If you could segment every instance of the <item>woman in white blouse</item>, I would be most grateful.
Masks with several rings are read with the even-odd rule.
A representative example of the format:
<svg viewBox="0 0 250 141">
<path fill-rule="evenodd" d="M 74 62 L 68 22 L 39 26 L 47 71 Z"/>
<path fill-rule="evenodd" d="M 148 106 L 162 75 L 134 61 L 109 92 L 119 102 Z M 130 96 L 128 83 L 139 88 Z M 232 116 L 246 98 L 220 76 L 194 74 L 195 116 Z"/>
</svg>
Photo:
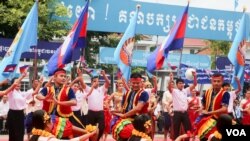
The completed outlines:
<svg viewBox="0 0 250 141">
<path fill-rule="evenodd" d="M 35 91 L 33 92 L 22 92 L 20 91 L 21 81 L 26 75 L 26 72 L 22 74 L 22 76 L 17 79 L 13 79 L 12 82 L 12 87 L 11 85 L 12 90 L 11 91 L 6 94 L 8 94 L 9 104 L 9 109 L 7 117 L 7 122 L 9 129 L 9 141 L 23 141 L 24 139 L 24 135 L 25 131 L 24 122 L 25 119 L 24 110 L 26 107 L 26 100 L 31 98 L 33 96 L 31 95 L 37 94 L 42 82 L 40 81 Z"/>
</svg>

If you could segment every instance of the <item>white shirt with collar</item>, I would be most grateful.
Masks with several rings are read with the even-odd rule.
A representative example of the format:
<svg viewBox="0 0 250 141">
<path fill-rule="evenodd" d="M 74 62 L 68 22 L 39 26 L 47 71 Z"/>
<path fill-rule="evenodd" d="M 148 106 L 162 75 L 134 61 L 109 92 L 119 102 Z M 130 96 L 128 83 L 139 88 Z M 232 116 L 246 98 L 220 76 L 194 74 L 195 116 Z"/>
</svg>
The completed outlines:
<svg viewBox="0 0 250 141">
<path fill-rule="evenodd" d="M 168 90 L 164 92 L 163 95 L 162 99 L 163 109 L 164 112 L 172 112 L 168 110 L 170 110 L 170 106 L 173 101 L 173 99 L 171 94 Z"/>
<path fill-rule="evenodd" d="M 228 113 L 233 113 L 233 105 L 234 101 L 237 97 L 237 96 L 235 91 L 231 91 L 230 93 L 229 91 L 230 96 L 228 108 Z"/>
<path fill-rule="evenodd" d="M 9 102 L 7 101 L 4 103 L 2 99 L 0 102 L 0 116 L 6 116 L 9 110 Z"/>
<path fill-rule="evenodd" d="M 173 89 L 172 93 L 173 99 L 173 111 L 187 111 L 188 107 L 188 95 L 190 92 L 190 87 L 188 87 L 186 88 L 181 90 L 177 89 Z"/>
<path fill-rule="evenodd" d="M 86 99 L 87 98 L 87 94 L 86 93 L 79 90 L 77 90 L 75 94 L 76 98 L 77 104 L 78 105 L 74 106 L 71 107 L 72 111 L 77 111 L 81 110 L 82 105 L 85 98 Z"/>
<path fill-rule="evenodd" d="M 9 106 L 11 110 L 23 110 L 27 107 L 26 100 L 32 98 L 32 92 L 22 92 L 19 90 L 14 89 L 13 91 L 12 91 L 8 94 Z"/>
<path fill-rule="evenodd" d="M 104 95 L 107 90 L 107 89 L 104 85 L 102 86 L 95 89 L 94 88 L 92 92 L 88 97 L 88 106 L 89 110 L 96 111 L 102 111 L 103 109 L 103 105 Z M 92 87 L 86 86 L 86 89 L 84 91 L 87 95 L 90 92 L 91 88 Z"/>
<path fill-rule="evenodd" d="M 31 96 L 31 98 L 26 100 L 27 105 L 26 112 L 25 110 L 26 114 L 27 114 L 31 112 L 35 112 L 34 111 L 42 109 L 43 105 L 43 101 L 38 100 L 35 95 L 33 100 L 33 97 Z M 28 90 L 27 93 L 31 93 L 32 94 L 34 91 L 32 88 Z M 34 100 L 35 102 L 34 106 L 29 103 L 32 101 Z M 40 91 L 42 88 L 39 90 Z"/>
</svg>

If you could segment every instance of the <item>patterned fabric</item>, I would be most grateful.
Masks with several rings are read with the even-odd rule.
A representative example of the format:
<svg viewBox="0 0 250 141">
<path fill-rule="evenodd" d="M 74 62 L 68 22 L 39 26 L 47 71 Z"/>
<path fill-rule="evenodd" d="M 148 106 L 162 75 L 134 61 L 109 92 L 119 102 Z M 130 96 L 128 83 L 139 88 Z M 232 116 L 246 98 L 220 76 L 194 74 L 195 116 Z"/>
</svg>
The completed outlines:
<svg viewBox="0 0 250 141">
<path fill-rule="evenodd" d="M 196 127 L 197 127 L 197 134 L 200 139 L 207 138 L 217 130 L 216 127 L 216 125 L 217 121 L 210 116 L 211 117 L 206 117 L 202 118 L 200 122 L 198 123 Z"/>
<path fill-rule="evenodd" d="M 112 125 L 112 135 L 115 140 L 123 139 L 127 139 L 132 136 L 132 130 L 134 129 L 131 119 L 118 119 L 114 125 L 113 127 Z"/>
<path fill-rule="evenodd" d="M 58 138 L 63 138 L 68 137 L 72 135 L 73 135 L 72 130 L 72 124 L 69 120 L 68 118 L 56 117 L 55 122 L 54 120 L 53 125 L 52 134 L 54 135 Z"/>
</svg>

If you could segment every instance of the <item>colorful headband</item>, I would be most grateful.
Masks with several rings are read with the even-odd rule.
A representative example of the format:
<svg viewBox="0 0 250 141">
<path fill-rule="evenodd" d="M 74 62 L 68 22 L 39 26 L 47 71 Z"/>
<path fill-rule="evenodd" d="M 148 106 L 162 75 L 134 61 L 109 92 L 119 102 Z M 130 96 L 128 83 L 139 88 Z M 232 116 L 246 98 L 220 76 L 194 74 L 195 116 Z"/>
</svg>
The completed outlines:
<svg viewBox="0 0 250 141">
<path fill-rule="evenodd" d="M 130 81 L 133 82 L 141 82 L 141 78 L 131 78 Z"/>
<path fill-rule="evenodd" d="M 66 74 L 67 73 L 63 70 L 61 70 L 54 73 L 54 75 L 56 75 L 62 73 Z"/>
</svg>

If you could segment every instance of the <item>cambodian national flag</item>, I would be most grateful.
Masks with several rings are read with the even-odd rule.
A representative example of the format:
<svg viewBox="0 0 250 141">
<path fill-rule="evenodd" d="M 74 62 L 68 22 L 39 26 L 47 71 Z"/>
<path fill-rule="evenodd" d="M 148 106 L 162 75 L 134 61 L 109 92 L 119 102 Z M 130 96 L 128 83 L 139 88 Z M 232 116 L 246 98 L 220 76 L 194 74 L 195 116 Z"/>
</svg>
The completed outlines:
<svg viewBox="0 0 250 141">
<path fill-rule="evenodd" d="M 115 60 L 117 64 L 119 69 L 120 69 L 125 80 L 128 82 L 128 81 L 130 77 L 131 71 L 132 55 L 132 51 L 134 46 L 135 38 L 135 32 L 137 23 L 138 11 L 138 7 L 128 26 L 116 49 L 115 48 L 114 56 L 114 60 Z"/>
<path fill-rule="evenodd" d="M 233 41 L 232 45 L 228 54 L 228 57 L 231 63 L 234 65 L 233 76 L 237 76 L 240 80 L 242 86 L 244 82 L 244 74 L 245 60 L 246 42 L 247 39 L 249 34 L 249 25 L 245 24 L 247 23 L 246 19 L 247 20 L 246 14 L 244 13 L 241 19 L 239 28 Z M 235 90 L 236 88 L 237 90 L 237 81 L 236 83 L 235 79 L 232 79 L 231 83 Z"/>
<path fill-rule="evenodd" d="M 168 67 L 172 70 L 174 70 L 179 67 L 173 65 L 169 63 L 167 63 Z"/>
<path fill-rule="evenodd" d="M 178 18 L 168 35 L 160 46 L 157 47 L 150 55 L 147 59 L 147 70 L 152 73 L 155 70 L 161 69 L 164 62 L 165 58 L 167 58 L 169 51 L 173 50 L 177 50 L 183 48 L 184 36 L 185 36 L 186 26 L 188 15 L 188 13 L 189 3 L 185 8 L 180 17 Z"/>
<path fill-rule="evenodd" d="M 20 67 L 19 66 L 19 70 L 21 74 L 25 72 L 29 67 L 29 65 L 25 65 Z"/>
<path fill-rule="evenodd" d="M 54 71 L 59 68 L 63 68 L 64 66 L 72 61 L 73 51 L 78 48 L 85 48 L 86 46 L 86 40 L 87 28 L 88 10 L 89 1 L 88 0 L 78 19 L 73 26 L 71 30 L 68 34 L 64 42 L 63 43 L 56 51 L 49 60 L 47 66 L 49 74 L 49 76 L 53 75 Z"/>
<path fill-rule="evenodd" d="M 9 64 L 11 65 L 7 65 L 4 70 L 3 72 L 14 72 L 17 65 L 18 64 Z"/>
</svg>

